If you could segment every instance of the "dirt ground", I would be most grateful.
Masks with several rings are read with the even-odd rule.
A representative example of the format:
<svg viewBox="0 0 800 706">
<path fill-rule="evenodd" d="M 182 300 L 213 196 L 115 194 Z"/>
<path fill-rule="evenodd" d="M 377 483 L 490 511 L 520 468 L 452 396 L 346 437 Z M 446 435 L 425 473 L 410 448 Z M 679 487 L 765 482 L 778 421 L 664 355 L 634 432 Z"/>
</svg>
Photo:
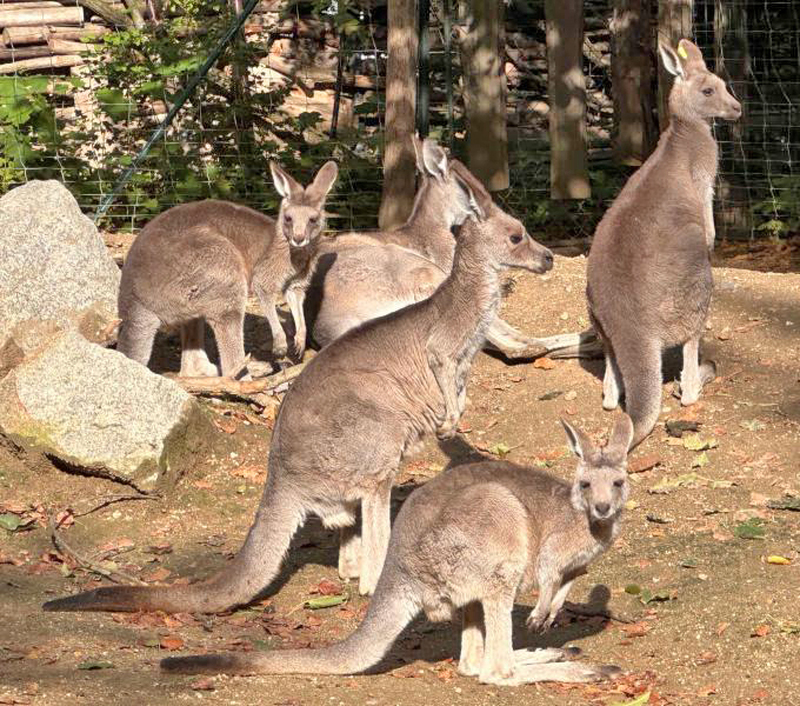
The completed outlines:
<svg viewBox="0 0 800 706">
<path fill-rule="evenodd" d="M 615 682 L 572 686 L 547 684 L 510 688 L 489 687 L 457 675 L 458 626 L 418 621 L 399 639 L 382 665 L 367 675 L 352 677 L 289 676 L 250 678 L 165 677 L 156 668 L 162 656 L 213 650 L 254 650 L 323 645 L 342 638 L 358 626 L 368 601 L 337 579 L 337 538 L 312 520 L 298 537 L 270 598 L 227 616 L 42 613 L 42 601 L 103 582 L 54 550 L 43 517 L 67 510 L 59 534 L 77 554 L 111 570 L 165 582 L 207 574 L 222 567 L 239 546 L 261 494 L 272 423 L 241 404 L 205 402 L 225 435 L 213 454 L 164 499 L 124 501 L 81 515 L 106 497 L 130 492 L 109 482 L 66 475 L 28 457 L 0 448 L 0 518 L 14 515 L 29 526 L 0 533 L 0 704 L 161 704 L 168 702 L 293 706 L 519 704 L 800 704 L 800 627 L 800 513 L 767 506 L 789 494 L 800 496 L 800 275 L 717 267 L 716 290 L 704 351 L 718 362 L 719 376 L 694 407 L 682 410 L 672 391 L 678 362 L 667 360 L 662 417 L 654 433 L 631 456 L 632 495 L 619 542 L 576 585 L 556 627 L 542 638 L 526 634 L 523 621 L 536 596 L 520 595 L 515 645 L 577 645 L 587 660 L 620 665 L 627 673 Z M 569 477 L 574 471 L 557 418 L 563 415 L 602 439 L 613 416 L 601 410 L 601 362 L 557 361 L 551 366 L 511 364 L 482 353 L 476 361 L 469 389 L 470 402 L 457 439 L 441 446 L 431 439 L 420 456 L 406 462 L 397 481 L 396 502 L 444 468 L 474 456 L 502 457 Z M 526 331 L 549 334 L 586 327 L 583 257 L 560 257 L 549 276 L 517 275 L 504 302 L 504 317 Z M 162 337 L 156 367 L 177 369 L 176 339 Z M 248 342 L 258 355 L 265 351 L 264 321 L 250 316 Z M 733 267 L 758 267 L 765 257 L 733 249 L 725 254 Z M 343 595 L 342 604 L 318 611 L 303 607 L 318 592 Z M 699 423 L 699 433 L 674 438 L 665 429 L 667 419 Z"/>
</svg>

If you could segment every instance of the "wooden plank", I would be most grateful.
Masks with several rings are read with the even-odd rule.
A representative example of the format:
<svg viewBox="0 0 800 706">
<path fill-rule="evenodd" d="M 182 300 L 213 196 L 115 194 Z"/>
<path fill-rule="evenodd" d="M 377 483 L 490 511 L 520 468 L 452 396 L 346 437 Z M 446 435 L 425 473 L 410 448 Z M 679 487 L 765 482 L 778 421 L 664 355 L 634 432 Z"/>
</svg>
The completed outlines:
<svg viewBox="0 0 800 706">
<path fill-rule="evenodd" d="M 54 26 L 22 27 L 8 27 L 3 30 L 2 35 L 3 44 L 8 47 L 16 47 L 27 44 L 35 44 L 47 41 L 48 37 L 55 36 L 62 39 L 73 40 L 96 37 L 109 33 L 110 29 L 101 25 L 88 24 L 81 28 Z"/>
</svg>

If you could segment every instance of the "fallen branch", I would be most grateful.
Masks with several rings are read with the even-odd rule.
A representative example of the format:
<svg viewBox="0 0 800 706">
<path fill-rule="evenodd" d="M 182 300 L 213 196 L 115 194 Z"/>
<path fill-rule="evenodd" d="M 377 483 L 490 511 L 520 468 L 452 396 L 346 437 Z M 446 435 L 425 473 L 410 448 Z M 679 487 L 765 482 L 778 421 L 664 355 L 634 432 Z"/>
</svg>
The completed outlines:
<svg viewBox="0 0 800 706">
<path fill-rule="evenodd" d="M 86 510 L 80 512 L 73 510 L 71 514 L 75 518 L 82 517 L 113 504 L 130 500 L 154 500 L 159 499 L 158 496 L 150 495 L 137 494 L 135 495 L 114 495 L 103 498 L 96 502 Z"/>
<path fill-rule="evenodd" d="M 46 57 L 26 59 L 0 65 L 0 74 L 11 74 L 44 69 L 62 68 L 83 65 L 84 61 L 83 57 L 76 55 L 60 55 Z"/>
<path fill-rule="evenodd" d="M 257 396 L 270 392 L 294 379 L 304 370 L 308 360 L 298 364 L 262 378 L 251 380 L 237 380 L 230 376 L 218 377 L 184 377 L 176 376 L 171 378 L 186 391 L 193 394 L 216 396 L 231 396 L 256 402 L 263 405 Z"/>
<path fill-rule="evenodd" d="M 118 570 L 111 571 L 79 554 L 59 535 L 54 521 L 52 517 L 48 517 L 48 530 L 54 546 L 61 554 L 71 559 L 78 566 L 92 573 L 94 573 L 117 583 L 123 583 L 143 586 L 147 583 L 124 572 Z"/>
</svg>

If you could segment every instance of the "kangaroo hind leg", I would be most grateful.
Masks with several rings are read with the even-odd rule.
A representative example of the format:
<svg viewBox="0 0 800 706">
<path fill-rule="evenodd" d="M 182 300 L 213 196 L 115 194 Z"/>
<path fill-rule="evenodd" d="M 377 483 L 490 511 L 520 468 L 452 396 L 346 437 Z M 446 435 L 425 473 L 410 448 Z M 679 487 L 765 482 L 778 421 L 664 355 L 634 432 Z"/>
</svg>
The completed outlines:
<svg viewBox="0 0 800 706">
<path fill-rule="evenodd" d="M 695 338 L 686 342 L 683 346 L 683 364 L 680 383 L 681 395 L 681 405 L 690 406 L 698 400 L 704 385 L 713 380 L 716 375 L 716 367 L 713 361 L 699 362 L 699 338 Z"/>
<path fill-rule="evenodd" d="M 139 303 L 130 303 L 127 308 L 120 327 L 118 339 L 117 350 L 133 360 L 147 366 L 151 356 L 154 339 L 161 322 L 158 316 Z"/>
<path fill-rule="evenodd" d="M 181 363 L 180 376 L 193 377 L 218 376 L 218 367 L 209 360 L 205 347 L 205 325 L 203 319 L 198 318 L 181 325 Z"/>
</svg>

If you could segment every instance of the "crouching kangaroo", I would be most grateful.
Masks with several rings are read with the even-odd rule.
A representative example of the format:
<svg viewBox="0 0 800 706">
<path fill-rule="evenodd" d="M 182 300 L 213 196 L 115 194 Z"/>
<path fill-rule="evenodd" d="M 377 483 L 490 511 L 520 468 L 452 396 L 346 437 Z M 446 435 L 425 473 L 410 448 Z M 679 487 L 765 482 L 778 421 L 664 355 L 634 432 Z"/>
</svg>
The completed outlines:
<svg viewBox="0 0 800 706">
<path fill-rule="evenodd" d="M 465 405 L 467 375 L 500 301 L 498 270 L 514 266 L 542 273 L 552 267 L 552 254 L 517 227 L 512 229 L 491 200 L 469 192 L 474 214 L 461 229 L 451 274 L 429 299 L 363 325 L 325 347 L 306 367 L 285 396 L 274 426 L 265 490 L 252 527 L 238 556 L 217 576 L 195 585 L 162 587 L 108 587 L 46 603 L 45 610 L 153 610 L 201 612 L 220 611 L 252 600 L 272 582 L 295 532 L 309 514 L 317 514 L 327 528 L 342 528 L 339 568 L 343 578 L 359 577 L 361 593 L 372 593 L 381 571 L 390 535 L 390 495 L 394 476 L 404 454 L 432 430 L 444 437 L 453 435 Z M 362 517 L 360 538 L 353 530 L 359 503 Z"/>
<path fill-rule="evenodd" d="M 603 407 L 614 409 L 624 389 L 626 408 L 634 423 L 633 446 L 639 443 L 652 431 L 661 407 L 662 351 L 670 346 L 683 345 L 683 367 L 680 380 L 682 405 L 692 405 L 698 398 L 704 384 L 715 376 L 714 363 L 699 364 L 699 341 L 705 325 L 713 287 L 710 254 L 715 236 L 712 210 L 713 186 L 717 174 L 718 152 L 709 122 L 716 117 L 732 120 L 740 118 L 741 108 L 720 78 L 709 72 L 697 46 L 682 39 L 675 51 L 663 45 L 659 48 L 664 65 L 676 78 L 669 98 L 670 122 L 655 151 L 627 183 L 598 226 L 588 259 L 587 292 L 590 318 L 604 345 L 606 362 Z"/>
<path fill-rule="evenodd" d="M 427 483 L 408 498 L 396 519 L 383 572 L 362 625 L 341 643 L 318 649 L 169 658 L 160 663 L 167 672 L 256 674 L 274 673 L 350 674 L 364 671 L 380 662 L 402 630 L 421 610 L 433 621 L 449 620 L 456 608 L 464 608 L 459 671 L 484 683 L 512 685 L 538 681 L 587 681 L 614 673 L 617 669 L 564 661 L 566 649 L 513 650 L 511 612 L 517 595 L 537 584 L 540 596 L 526 623 L 535 632 L 551 627 L 576 577 L 586 572 L 587 565 L 610 547 L 618 534 L 621 514 L 628 494 L 626 458 L 633 431 L 630 419 L 623 415 L 615 426 L 607 446 L 597 449 L 586 435 L 564 422 L 570 447 L 580 460 L 572 485 L 541 472 L 502 462 L 483 462 L 452 468 Z"/>
<path fill-rule="evenodd" d="M 361 323 L 429 297 L 444 280 L 452 268 L 456 242 L 450 229 L 461 225 L 472 213 L 462 183 L 466 183 L 473 194 L 480 193 L 485 200 L 491 198 L 485 188 L 460 161 L 448 157 L 447 152 L 433 140 L 413 137 L 421 181 L 410 217 L 404 225 L 394 230 L 344 234 L 320 244 L 318 265 L 314 280 L 315 295 L 321 299 L 313 326 L 313 337 L 318 344 L 325 345 Z M 530 339 L 497 316 L 486 334 L 489 343 L 510 358 L 540 354 L 547 349 L 538 339 Z M 504 214 L 510 228 L 516 228 L 521 234 L 525 232 L 523 224 L 512 216 Z"/>
<path fill-rule="evenodd" d="M 246 302 L 251 286 L 259 298 L 272 333 L 273 353 L 279 358 L 287 353 L 286 337 L 275 309 L 277 296 L 284 294 L 296 326 L 295 353 L 302 355 L 307 334 L 302 303 L 311 277 L 315 244 L 324 227 L 324 203 L 339 171 L 334 161 L 323 165 L 312 183 L 305 189 L 275 163 L 270 164 L 275 186 L 282 198 L 277 221 L 246 207 L 223 201 L 209 200 L 175 206 L 148 223 L 133 243 L 123 268 L 118 303 L 121 325 L 117 350 L 147 366 L 156 332 L 162 326 L 180 326 L 182 351 L 180 375 L 191 376 L 217 375 L 217 370 L 207 357 L 204 340 L 204 319 L 213 330 L 219 352 L 223 376 L 239 368 L 245 357 L 243 331 Z"/>
</svg>

